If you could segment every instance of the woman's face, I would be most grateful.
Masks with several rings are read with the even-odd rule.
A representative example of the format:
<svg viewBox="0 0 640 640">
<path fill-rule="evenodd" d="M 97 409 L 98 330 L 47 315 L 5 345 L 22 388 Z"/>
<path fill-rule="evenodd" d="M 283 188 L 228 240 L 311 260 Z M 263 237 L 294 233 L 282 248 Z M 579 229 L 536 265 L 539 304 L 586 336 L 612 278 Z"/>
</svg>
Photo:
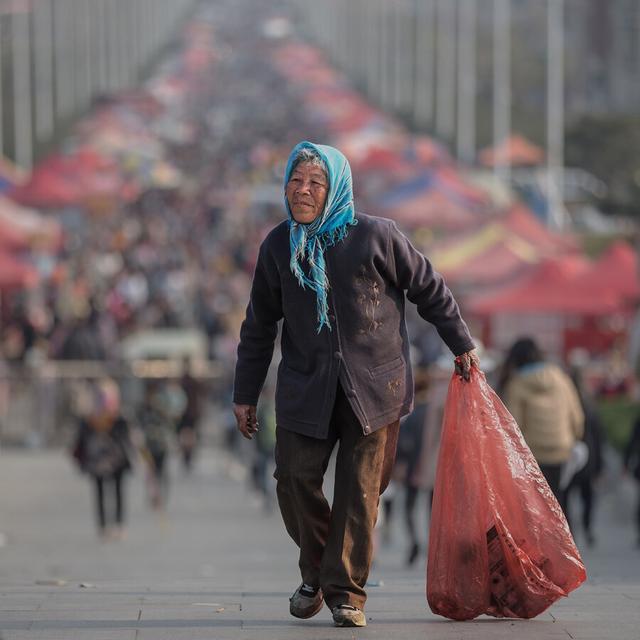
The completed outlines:
<svg viewBox="0 0 640 640">
<path fill-rule="evenodd" d="M 306 224 L 313 222 L 323 212 L 329 187 L 327 178 L 322 168 L 317 165 L 308 162 L 304 162 L 297 165 L 291 174 L 285 190 L 287 200 L 294 220 L 299 223 Z"/>
</svg>

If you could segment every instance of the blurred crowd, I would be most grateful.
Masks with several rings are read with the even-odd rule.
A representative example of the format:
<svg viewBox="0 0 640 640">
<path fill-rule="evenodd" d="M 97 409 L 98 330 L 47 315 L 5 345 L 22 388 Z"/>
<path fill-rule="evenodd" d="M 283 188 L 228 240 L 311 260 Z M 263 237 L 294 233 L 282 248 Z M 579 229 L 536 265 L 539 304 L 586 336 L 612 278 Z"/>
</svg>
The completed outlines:
<svg viewBox="0 0 640 640">
<path fill-rule="evenodd" d="M 254 4 L 249 21 L 242 4 L 227 0 L 204 10 L 188 28 L 146 86 L 132 92 L 103 98 L 94 105 L 90 122 L 132 122 L 162 147 L 163 170 L 181 179 L 138 180 L 131 193 L 123 189 L 118 198 L 89 202 L 85 207 L 63 207 L 59 213 L 66 233 L 57 256 L 42 256 L 44 277 L 41 286 L 3 301 L 0 340 L 0 357 L 7 365 L 36 366 L 48 360 L 87 360 L 111 363 L 126 359 L 127 338 L 154 329 L 199 330 L 205 337 L 206 352 L 198 356 L 221 365 L 220 404 L 231 402 L 230 386 L 240 325 L 244 317 L 257 249 L 266 232 L 284 216 L 282 178 L 287 152 L 302 139 L 325 140 L 329 135 L 320 119 L 309 119 L 298 84 L 292 83 L 278 65 L 278 41 L 270 3 Z M 180 451 L 186 469 L 191 468 L 208 389 L 191 374 L 192 366 L 185 363 L 182 377 L 142 380 L 134 401 L 121 399 L 117 381 L 101 376 L 87 386 L 76 401 L 79 426 L 73 446 L 73 456 L 95 485 L 98 525 L 102 536 L 120 536 L 126 513 L 123 479 L 137 456 L 146 464 L 150 504 L 156 508 L 165 507 L 168 493 L 167 457 L 174 448 Z M 401 493 L 409 540 L 407 563 L 412 564 L 421 555 L 425 528 L 416 523 L 416 506 L 421 498 L 427 511 L 435 475 L 442 411 L 453 363 L 442 351 L 438 336 L 408 309 L 416 372 L 417 410 L 404 421 L 394 484 L 384 497 L 386 521 L 382 529 L 383 541 L 391 535 L 390 523 Z M 579 494 L 583 507 L 579 518 L 588 544 L 596 544 L 592 523 L 596 480 L 602 475 L 605 439 L 592 396 L 617 398 L 630 393 L 628 367 L 614 358 L 596 387 L 585 383 L 576 369 L 572 389 L 580 401 L 581 425 L 566 436 L 561 457 L 539 458 L 540 465 L 550 464 L 556 496 L 565 508 L 572 495 Z M 270 510 L 273 496 L 270 478 L 275 431 L 271 393 L 267 393 L 259 410 L 262 429 L 252 457 L 250 480 Z M 502 353 L 482 361 L 509 407 L 509 385 L 525 363 L 499 365 Z M 619 443 L 628 472 L 640 478 L 640 438 L 637 427 L 632 438 Z M 587 444 L 588 456 L 561 485 L 560 474 L 578 440 Z M 81 124 L 68 144 L 82 147 L 90 137 Z M 192 42 L 195 38 L 206 62 L 194 62 Z M 227 445 L 240 447 L 231 428 Z M 0 382 L 0 404 L 7 398 Z"/>
<path fill-rule="evenodd" d="M 242 29 L 210 29 L 208 33 L 213 61 L 206 73 L 195 76 L 199 87 L 185 87 L 183 105 L 176 116 L 191 133 L 184 142 L 164 142 L 167 161 L 185 178 L 170 188 L 151 187 L 140 190 L 136 197 L 103 211 L 67 211 L 63 248 L 42 289 L 14 299 L 1 333 L 2 354 L 7 361 L 39 361 L 43 359 L 96 360 L 121 358 L 123 341 L 132 333 L 155 328 L 199 328 L 208 335 L 208 358 L 230 359 L 246 302 L 256 248 L 268 228 L 282 216 L 281 188 L 282 160 L 290 146 L 303 136 L 312 136 L 285 81 L 268 62 L 270 41 L 257 33 L 250 38 Z M 127 116 L 142 120 L 155 112 L 162 116 L 153 96 L 140 90 L 133 99 L 128 95 L 101 100 L 95 107 L 95 118 L 124 111 Z M 164 64 L 178 74 L 184 62 L 180 51 Z M 230 4 L 226 21 L 242 20 Z M 252 20 L 253 29 L 260 30 L 261 20 Z"/>
</svg>

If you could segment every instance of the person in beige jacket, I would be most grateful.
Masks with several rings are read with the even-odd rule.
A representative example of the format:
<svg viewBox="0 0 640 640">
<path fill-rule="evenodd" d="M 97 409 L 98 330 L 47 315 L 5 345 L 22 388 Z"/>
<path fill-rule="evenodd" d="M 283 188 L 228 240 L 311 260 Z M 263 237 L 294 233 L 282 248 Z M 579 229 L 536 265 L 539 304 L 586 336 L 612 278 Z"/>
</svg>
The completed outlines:
<svg viewBox="0 0 640 640">
<path fill-rule="evenodd" d="M 566 500 L 560 485 L 562 466 L 568 461 L 574 444 L 583 437 L 584 415 L 577 391 L 569 376 L 558 366 L 545 360 L 533 338 L 522 338 L 514 343 L 507 357 L 502 383 L 503 400 L 515 419 L 543 474 L 562 508 L 566 511 Z"/>
</svg>

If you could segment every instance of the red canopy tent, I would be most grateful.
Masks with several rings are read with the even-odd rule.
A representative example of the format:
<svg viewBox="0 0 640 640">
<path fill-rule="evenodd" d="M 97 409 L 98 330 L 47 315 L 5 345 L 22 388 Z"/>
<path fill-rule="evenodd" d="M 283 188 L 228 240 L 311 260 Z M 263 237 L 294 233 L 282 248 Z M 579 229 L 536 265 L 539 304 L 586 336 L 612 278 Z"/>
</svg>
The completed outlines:
<svg viewBox="0 0 640 640">
<path fill-rule="evenodd" d="M 365 155 L 352 164 L 353 171 L 363 172 L 378 171 L 403 172 L 409 169 L 407 160 L 398 152 L 392 149 L 372 146 L 367 151 Z"/>
<path fill-rule="evenodd" d="M 478 224 L 478 215 L 463 206 L 452 201 L 439 191 L 431 189 L 401 202 L 387 209 L 382 210 L 381 214 L 395 220 L 406 227 L 418 227 L 422 226 L 445 231 L 455 231 L 469 228 Z"/>
<path fill-rule="evenodd" d="M 113 161 L 90 149 L 81 149 L 71 155 L 54 154 L 41 162 L 34 170 L 28 182 L 10 192 L 10 197 L 21 204 L 41 208 L 60 208 L 80 205 L 92 197 L 117 195 L 122 187 L 122 180 Z"/>
<path fill-rule="evenodd" d="M 0 289 L 25 288 L 29 288 L 37 284 L 39 277 L 37 270 L 32 266 L 21 261 L 10 253 L 0 251 Z"/>
<path fill-rule="evenodd" d="M 416 136 L 411 140 L 409 151 L 411 157 L 420 165 L 424 167 L 430 167 L 436 164 L 442 163 L 446 163 L 451 161 L 449 153 L 445 146 L 442 145 L 432 138 L 425 136 Z"/>
<path fill-rule="evenodd" d="M 485 191 L 466 181 L 458 169 L 454 165 L 450 164 L 436 168 L 435 173 L 436 183 L 439 189 L 446 193 L 451 195 L 451 197 L 472 207 L 486 207 L 489 203 L 489 199 L 488 195 Z"/>
<path fill-rule="evenodd" d="M 445 268 L 441 270 L 448 283 L 456 286 L 483 287 L 511 281 L 522 276 L 529 271 L 538 258 L 534 253 L 531 247 L 521 250 L 517 243 L 507 238 L 490 246 L 485 250 L 473 256 L 454 267 Z"/>
<path fill-rule="evenodd" d="M 620 297 L 622 303 L 638 299 L 640 295 L 640 281 L 638 275 L 637 257 L 633 249 L 626 242 L 620 241 L 611 245 L 600 258 L 591 267 L 588 272 L 576 281 L 575 288 L 591 295 L 595 292 L 608 291 Z"/>
<path fill-rule="evenodd" d="M 0 248 L 5 248 L 11 250 L 24 250 L 38 247 L 55 251 L 60 247 L 62 240 L 62 228 L 57 221 L 49 219 L 30 209 L 24 208 L 7 198 L 0 196 Z"/>
<path fill-rule="evenodd" d="M 603 315 L 620 309 L 618 297 L 610 291 L 587 292 L 579 290 L 574 286 L 578 278 L 590 270 L 589 264 L 583 256 L 575 255 L 545 260 L 537 265 L 522 278 L 490 296 L 484 295 L 469 299 L 465 305 L 467 310 L 478 315 L 493 315 L 503 312 L 548 312 L 589 315 Z"/>
<path fill-rule="evenodd" d="M 508 230 L 527 240 L 542 250 L 549 255 L 556 252 L 575 251 L 577 248 L 577 242 L 572 236 L 562 235 L 549 230 L 526 206 L 521 203 L 517 203 L 510 208 L 506 214 L 502 222 Z"/>
<path fill-rule="evenodd" d="M 9 196 L 17 202 L 26 206 L 31 206 L 41 208 L 62 208 L 79 204 L 82 200 L 82 194 L 79 183 L 71 177 L 60 173 L 44 163 L 35 168 L 27 183 L 16 188 L 9 192 Z"/>
<path fill-rule="evenodd" d="M 526 334 L 536 337 L 545 350 L 555 356 L 566 356 L 571 349 L 579 347 L 594 352 L 604 352 L 619 338 L 624 329 L 630 311 L 618 294 L 611 288 L 588 288 L 576 286 L 577 282 L 587 277 L 593 267 L 583 258 L 576 255 L 543 261 L 514 284 L 505 287 L 492 295 L 479 294 L 467 300 L 464 306 L 466 312 L 475 315 L 482 325 L 482 337 L 486 345 L 505 348 L 516 338 Z"/>
<path fill-rule="evenodd" d="M 509 164 L 512 166 L 533 166 L 540 165 L 544 160 L 544 151 L 520 135 L 512 135 L 500 144 L 495 147 L 485 149 L 480 152 L 480 162 L 485 166 L 493 167 L 497 164 Z"/>
</svg>

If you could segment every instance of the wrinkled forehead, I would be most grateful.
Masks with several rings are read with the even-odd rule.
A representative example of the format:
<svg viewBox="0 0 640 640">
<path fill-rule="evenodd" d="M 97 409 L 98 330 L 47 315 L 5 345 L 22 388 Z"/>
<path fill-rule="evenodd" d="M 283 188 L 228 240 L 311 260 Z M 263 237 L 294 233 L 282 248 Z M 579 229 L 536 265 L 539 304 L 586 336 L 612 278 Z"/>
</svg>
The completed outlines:
<svg viewBox="0 0 640 640">
<path fill-rule="evenodd" d="M 312 177 L 316 177 L 328 180 L 327 173 L 323 166 L 313 161 L 301 161 L 295 165 L 290 174 L 289 180 L 290 179 L 295 176 L 299 176 L 308 174 Z"/>
</svg>

